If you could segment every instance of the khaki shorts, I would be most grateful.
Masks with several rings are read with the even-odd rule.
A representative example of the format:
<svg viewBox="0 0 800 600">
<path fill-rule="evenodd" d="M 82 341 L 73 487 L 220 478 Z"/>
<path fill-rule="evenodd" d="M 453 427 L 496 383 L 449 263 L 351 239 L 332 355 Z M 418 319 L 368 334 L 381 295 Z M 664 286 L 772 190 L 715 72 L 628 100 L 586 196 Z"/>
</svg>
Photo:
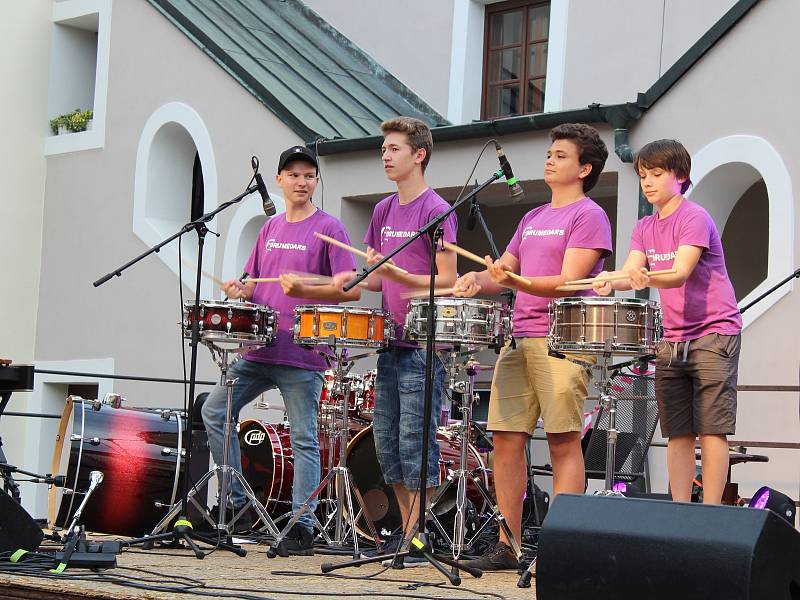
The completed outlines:
<svg viewBox="0 0 800 600">
<path fill-rule="evenodd" d="M 516 349 L 507 344 L 502 350 L 496 364 L 491 390 L 488 418 L 488 429 L 494 431 L 525 432 L 532 436 L 540 415 L 543 419 L 545 433 L 580 432 L 583 428 L 583 414 L 589 376 L 585 369 L 566 359 L 558 359 L 548 355 L 547 338 L 516 338 Z M 583 355 L 570 355 L 585 362 L 594 363 L 595 357 Z"/>
</svg>

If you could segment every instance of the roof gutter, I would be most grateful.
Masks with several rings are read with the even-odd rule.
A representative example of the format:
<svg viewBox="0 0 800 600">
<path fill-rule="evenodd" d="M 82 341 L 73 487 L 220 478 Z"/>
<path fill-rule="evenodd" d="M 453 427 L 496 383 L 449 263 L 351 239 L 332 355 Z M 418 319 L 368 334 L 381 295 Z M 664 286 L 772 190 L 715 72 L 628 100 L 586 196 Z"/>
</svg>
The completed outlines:
<svg viewBox="0 0 800 600">
<path fill-rule="evenodd" d="M 517 116 L 485 121 L 479 121 L 461 125 L 451 125 L 432 128 L 434 142 L 443 142 L 499 136 L 548 129 L 564 123 L 573 122 L 592 124 L 607 123 L 614 129 L 615 152 L 622 162 L 632 164 L 634 153 L 629 141 L 629 129 L 665 94 L 720 40 L 757 4 L 760 0 L 739 0 L 644 93 L 639 93 L 635 102 L 610 105 L 593 104 L 580 109 Z M 382 136 L 376 135 L 367 137 L 344 139 L 326 139 L 310 143 L 308 147 L 315 147 L 320 156 L 375 149 L 380 147 Z"/>
</svg>

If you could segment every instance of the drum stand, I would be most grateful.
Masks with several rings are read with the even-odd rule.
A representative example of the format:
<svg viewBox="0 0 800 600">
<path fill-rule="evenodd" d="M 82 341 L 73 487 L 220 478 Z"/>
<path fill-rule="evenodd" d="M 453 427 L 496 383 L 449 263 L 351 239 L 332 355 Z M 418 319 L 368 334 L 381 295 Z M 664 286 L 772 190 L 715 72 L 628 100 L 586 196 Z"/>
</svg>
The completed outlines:
<svg viewBox="0 0 800 600">
<path fill-rule="evenodd" d="M 463 551 L 470 548 L 473 542 L 489 524 L 492 518 L 496 519 L 508 538 L 512 549 L 518 559 L 522 559 L 522 552 L 496 502 L 479 477 L 479 469 L 467 470 L 470 424 L 472 420 L 472 404 L 475 392 L 474 387 L 477 371 L 476 365 L 473 360 L 466 363 L 467 382 L 455 380 L 459 367 L 455 364 L 457 352 L 451 350 L 448 369 L 451 373 L 451 389 L 461 392 L 462 398 L 461 409 L 462 419 L 457 428 L 457 436 L 460 442 L 460 456 L 458 469 L 448 471 L 447 477 L 433 494 L 428 511 L 428 518 L 451 545 L 453 558 L 457 561 Z M 465 543 L 466 515 L 467 506 L 466 489 L 467 479 L 471 479 L 480 493 L 492 510 L 491 515 L 474 535 Z M 455 481 L 457 488 L 453 537 L 450 538 L 435 514 L 436 505 Z"/>
<path fill-rule="evenodd" d="M 308 512 L 328 545 L 342 548 L 348 535 L 352 534 L 354 559 L 360 556 L 356 524 L 361 517 L 365 520 L 373 539 L 378 540 L 378 534 L 366 510 L 362 495 L 356 486 L 346 462 L 347 449 L 349 440 L 349 424 L 348 401 L 351 385 L 345 380 L 345 376 L 354 363 L 354 360 L 347 360 L 347 348 L 337 350 L 334 338 L 329 345 L 335 356 L 336 366 L 333 387 L 333 395 L 341 400 L 341 420 L 338 427 L 334 427 L 329 439 L 336 440 L 331 445 L 329 457 L 334 456 L 338 450 L 339 459 L 338 466 L 331 468 L 316 488 L 304 502 L 275 539 L 266 556 L 272 558 L 277 557 L 277 547 L 303 514 Z M 332 488 L 335 482 L 336 490 L 336 509 L 329 516 L 324 526 L 319 521 L 310 506 L 312 500 L 319 497 L 323 490 Z M 328 535 L 327 530 L 335 521 L 335 531 L 333 539 Z M 356 513 L 352 497 L 355 497 L 359 509 Z"/>
<path fill-rule="evenodd" d="M 223 453 L 222 462 L 203 475 L 188 493 L 187 498 L 216 529 L 219 536 L 223 533 L 230 539 L 234 524 L 251 506 L 265 525 L 264 526 L 272 536 L 278 535 L 278 530 L 262 504 L 258 501 L 252 489 L 242 474 L 229 464 L 230 448 L 230 437 L 235 425 L 232 419 L 232 404 L 233 386 L 237 380 L 228 379 L 227 375 L 231 362 L 229 354 L 250 350 L 249 346 L 241 345 L 241 347 L 233 350 L 204 341 L 209 348 L 215 361 L 221 369 L 221 384 L 227 387 L 226 417 L 223 430 Z M 204 505 L 198 502 L 194 496 L 215 476 L 220 480 L 218 521 L 214 523 Z M 227 521 L 227 498 L 232 477 L 243 487 L 247 501 L 235 515 L 231 513 L 231 519 Z M 172 505 L 170 510 L 154 528 L 150 535 L 158 534 L 177 516 L 181 508 L 181 503 Z"/>
<path fill-rule="evenodd" d="M 614 473 L 616 465 L 616 449 L 618 434 L 616 427 L 617 399 L 612 393 L 612 382 L 609 376 L 609 364 L 611 357 L 611 341 L 606 339 L 604 350 L 596 364 L 592 366 L 592 371 L 599 371 L 597 385 L 600 392 L 599 402 L 603 409 L 608 415 L 609 419 L 606 438 L 607 446 L 606 451 L 605 486 L 604 490 L 597 492 L 597 495 L 623 497 L 622 493 L 614 490 Z"/>
</svg>

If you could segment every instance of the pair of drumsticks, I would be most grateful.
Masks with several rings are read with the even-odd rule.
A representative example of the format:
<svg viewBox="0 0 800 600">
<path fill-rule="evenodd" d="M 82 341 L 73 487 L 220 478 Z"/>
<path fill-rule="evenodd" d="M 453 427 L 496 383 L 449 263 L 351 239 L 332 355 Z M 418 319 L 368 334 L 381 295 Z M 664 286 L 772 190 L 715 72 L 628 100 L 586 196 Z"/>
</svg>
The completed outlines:
<svg viewBox="0 0 800 600">
<path fill-rule="evenodd" d="M 559 291 L 575 291 L 591 289 L 598 283 L 627 279 L 629 275 L 622 273 L 609 273 L 608 275 L 569 281 L 555 289 Z M 471 260 L 476 263 L 485 266 L 485 259 L 467 250 L 449 242 L 443 242 L 444 248 Z M 321 233 L 315 232 L 316 237 L 365 258 L 367 253 Z M 428 295 L 428 290 L 416 290 L 403 293 L 404 298 L 424 297 Z M 646 272 L 650 277 L 654 277 L 677 273 L 675 269 Z M 521 283 L 530 284 L 530 280 L 508 270 L 507 275 L 512 279 Z M 453 287 L 449 288 L 441 288 L 434 290 L 434 295 L 438 296 L 449 295 L 453 293 Z M 406 273 L 408 272 L 391 263 L 387 263 L 388 266 L 400 272 Z"/>
<path fill-rule="evenodd" d="M 301 280 L 305 282 L 322 285 L 332 282 L 333 278 L 328 276 L 309 273 L 293 272 L 289 273 L 295 275 Z M 262 277 L 252 278 L 248 277 L 241 280 L 244 283 L 267 283 L 280 281 L 280 277 Z M 212 281 L 220 287 L 224 287 L 225 282 L 205 270 L 201 270 L 201 274 Z M 196 268 L 196 264 L 187 259 L 183 259 L 184 263 L 192 268 Z"/>
</svg>

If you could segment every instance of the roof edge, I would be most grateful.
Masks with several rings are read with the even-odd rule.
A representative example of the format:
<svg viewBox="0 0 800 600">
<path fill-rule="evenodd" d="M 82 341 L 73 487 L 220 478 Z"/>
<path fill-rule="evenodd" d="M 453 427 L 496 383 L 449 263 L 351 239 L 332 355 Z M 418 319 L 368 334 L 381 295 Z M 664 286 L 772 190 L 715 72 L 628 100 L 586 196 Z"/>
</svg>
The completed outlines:
<svg viewBox="0 0 800 600">
<path fill-rule="evenodd" d="M 635 102 L 608 105 L 592 104 L 585 108 L 517 116 L 432 128 L 433 140 L 443 142 L 497 136 L 551 128 L 562 123 L 577 122 L 590 124 L 606 123 L 615 129 L 626 129 L 636 122 L 690 70 L 706 53 L 730 31 L 760 0 L 739 0 L 644 93 L 639 93 Z M 327 155 L 373 149 L 379 147 L 382 136 L 377 135 L 357 138 L 319 140 L 314 146 L 320 155 Z"/>
</svg>

